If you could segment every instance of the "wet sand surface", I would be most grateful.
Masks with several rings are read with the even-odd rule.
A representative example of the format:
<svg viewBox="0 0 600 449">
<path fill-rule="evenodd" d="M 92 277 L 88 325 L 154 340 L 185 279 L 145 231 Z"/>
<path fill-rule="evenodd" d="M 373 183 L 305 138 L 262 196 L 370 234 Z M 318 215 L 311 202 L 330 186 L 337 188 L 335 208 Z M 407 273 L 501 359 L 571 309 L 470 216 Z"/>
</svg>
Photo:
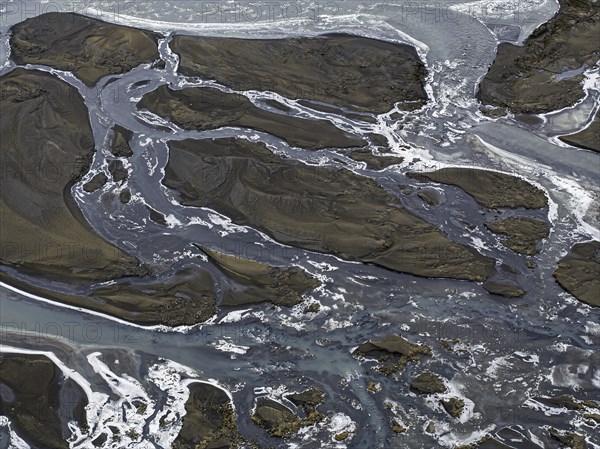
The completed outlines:
<svg viewBox="0 0 600 449">
<path fill-rule="evenodd" d="M 504 237 L 500 239 L 502 244 L 516 252 L 529 255 L 534 255 L 540 252 L 540 242 L 549 236 L 549 226 L 545 222 L 529 218 L 512 217 L 501 221 L 485 222 L 486 227 L 493 232 L 503 235 Z"/>
<path fill-rule="evenodd" d="M 411 173 L 410 176 L 418 180 L 455 185 L 474 197 L 479 204 L 489 208 L 523 208 L 530 209 L 543 208 L 548 206 L 547 196 L 542 191 L 526 181 L 507 174 L 471 168 L 446 168 L 434 172 L 418 173 Z"/>
<path fill-rule="evenodd" d="M 17 69 L 0 77 L 0 88 L 2 92 L 2 136 L 0 157 L 8 175 L 2 177 L 1 197 L 2 201 L 1 217 L 3 233 L 3 264 L 18 265 L 20 270 L 42 277 L 71 277 L 72 281 L 94 280 L 101 281 L 137 272 L 137 261 L 99 237 L 85 220 L 70 193 L 71 187 L 83 177 L 88 169 L 95 151 L 92 133 L 83 99 L 74 87 L 45 72 L 21 69 Z"/>
<path fill-rule="evenodd" d="M 226 307 L 236 307 L 268 301 L 276 305 L 293 306 L 302 303 L 304 294 L 320 285 L 318 280 L 310 276 L 298 267 L 286 268 L 273 267 L 266 264 L 232 255 L 228 255 L 205 247 L 199 248 L 214 262 L 233 284 L 224 291 L 221 306 Z"/>
</svg>

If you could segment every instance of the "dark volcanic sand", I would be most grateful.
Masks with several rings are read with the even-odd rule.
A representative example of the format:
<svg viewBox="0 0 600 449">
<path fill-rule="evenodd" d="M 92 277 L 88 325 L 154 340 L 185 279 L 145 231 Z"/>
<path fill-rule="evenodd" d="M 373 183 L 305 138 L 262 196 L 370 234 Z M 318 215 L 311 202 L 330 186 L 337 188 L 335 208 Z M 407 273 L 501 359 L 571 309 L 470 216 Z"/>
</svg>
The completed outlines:
<svg viewBox="0 0 600 449">
<path fill-rule="evenodd" d="M 4 387 L 0 394 L 0 414 L 7 416 L 20 436 L 28 442 L 48 449 L 66 449 L 70 447 L 66 440 L 71 434 L 61 416 L 68 416 L 70 420 L 75 420 L 79 426 L 86 426 L 85 411 L 87 400 L 85 393 L 75 382 L 65 379 L 60 369 L 47 357 L 40 355 L 10 354 L 0 354 L 0 386 Z M 68 396 L 63 394 L 62 398 L 70 398 L 66 401 L 61 400 L 61 392 L 67 389 L 71 392 Z M 10 390 L 10 396 L 5 389 Z"/>
<path fill-rule="evenodd" d="M 371 170 L 382 170 L 385 168 L 402 163 L 404 159 L 402 157 L 385 155 L 375 155 L 369 148 L 364 150 L 357 150 L 347 153 L 346 155 L 353 160 L 366 163 L 367 168 Z"/>
<path fill-rule="evenodd" d="M 560 10 L 552 19 L 538 27 L 526 40 L 523 46 L 518 46 L 508 43 L 499 43 L 496 58 L 480 85 L 477 97 L 484 103 L 507 107 L 514 112 L 529 113 L 544 113 L 570 106 L 582 98 L 584 93 L 580 82 L 585 78 L 581 73 L 561 79 L 559 75 L 567 71 L 593 67 L 599 59 L 600 9 L 596 0 L 560 0 Z"/>
<path fill-rule="evenodd" d="M 582 130 L 574 134 L 561 136 L 560 140 L 570 145 L 593 151 L 600 152 L 600 113 L 597 112 L 591 124 Z"/>
<path fill-rule="evenodd" d="M 167 281 L 161 281 L 148 277 L 140 279 L 137 277 L 117 279 L 117 283 L 98 287 L 88 286 L 77 289 L 70 288 L 68 293 L 36 286 L 14 278 L 0 272 L 0 281 L 13 285 L 21 290 L 66 304 L 110 315 L 132 323 L 144 326 L 163 325 L 173 327 L 198 324 L 207 320 L 216 312 L 216 299 L 213 280 L 209 273 L 199 267 L 189 267 L 171 274 Z M 65 284 L 70 280 L 66 277 Z"/>
<path fill-rule="evenodd" d="M 183 418 L 181 431 L 173 444 L 173 449 L 225 449 L 238 447 L 239 439 L 234 409 L 226 392 L 219 388 L 209 384 L 201 383 L 194 383 L 189 386 L 190 395 L 185 405 L 186 413 Z"/>
<path fill-rule="evenodd" d="M 63 293 L 35 287 L 4 273 L 2 279 L 24 290 L 73 305 L 105 313 L 142 324 L 165 324 L 173 326 L 198 323 L 207 319 L 215 310 L 212 278 L 200 268 L 184 273 L 177 273 L 167 283 L 156 285 L 147 279 L 140 283 L 131 283 L 94 290 L 92 284 L 122 277 L 136 277 L 147 274 L 147 269 L 140 267 L 137 260 L 100 238 L 86 221 L 71 195 L 71 187 L 87 172 L 95 150 L 87 111 L 80 95 L 75 88 L 48 73 L 18 68 L 0 78 L 1 104 L 1 118 L 0 163 L 6 170 L 0 181 L 0 225 L 3 243 L 0 255 L 0 263 L 17 269 L 20 273 L 61 282 L 69 293 Z M 121 172 L 116 165 L 114 172 L 118 179 Z"/>
<path fill-rule="evenodd" d="M 298 267 L 284 268 L 275 267 L 260 262 L 226 254 L 203 247 L 199 247 L 209 258 L 226 276 L 231 285 L 223 291 L 222 306 L 229 306 L 238 307 L 244 305 L 264 302 L 268 301 L 277 305 L 292 306 L 302 302 L 302 295 L 320 285 L 319 281 L 309 275 Z"/>
<path fill-rule="evenodd" d="M 308 149 L 359 147 L 366 145 L 364 140 L 341 130 L 326 120 L 310 120 L 274 113 L 254 106 L 246 96 L 224 92 L 214 88 L 205 87 L 189 88 L 181 90 L 172 90 L 164 85 L 145 95 L 139 103 L 139 107 L 146 109 L 188 130 L 201 130 L 214 129 L 227 126 L 249 128 L 268 133 L 286 140 L 290 145 Z"/>
<path fill-rule="evenodd" d="M 540 249 L 540 242 L 544 239 L 548 237 L 550 228 L 547 223 L 536 219 L 517 217 L 511 217 L 504 220 L 487 222 L 484 224 L 490 231 L 506 236 L 500 238 L 500 243 L 516 252 L 529 255 L 534 255 L 539 253 Z"/>
<path fill-rule="evenodd" d="M 509 298 L 514 298 L 523 296 L 526 292 L 519 284 L 515 282 L 510 280 L 500 279 L 492 279 L 484 282 L 483 287 L 489 292 L 493 294 L 503 296 Z"/>
<path fill-rule="evenodd" d="M 363 112 L 383 113 L 389 111 L 396 102 L 400 102 L 402 108 L 412 110 L 421 106 L 428 100 L 423 85 L 425 69 L 414 47 L 404 44 L 394 43 L 350 35 L 341 35 L 261 40 L 188 36 L 175 36 L 171 44 L 172 50 L 180 56 L 179 72 L 185 75 L 212 79 L 236 90 L 257 90 L 274 92 L 291 99 L 302 99 L 320 101 Z"/>
<path fill-rule="evenodd" d="M 157 35 L 151 32 L 129 27 L 112 24 L 96 19 L 72 13 L 48 13 L 23 21 L 13 27 L 10 42 L 12 52 L 11 56 L 17 64 L 39 64 L 74 73 L 79 78 L 88 86 L 93 86 L 103 77 L 113 74 L 122 74 L 143 63 L 150 63 L 159 58 L 157 43 Z"/>
<path fill-rule="evenodd" d="M 107 183 L 108 179 L 105 173 L 101 172 L 96 174 L 92 179 L 83 185 L 84 191 L 91 193 L 103 187 Z"/>
<path fill-rule="evenodd" d="M 59 277 L 64 276 L 97 281 L 111 279 L 137 270 L 137 261 L 100 238 L 88 224 L 71 196 L 70 189 L 87 171 L 95 150 L 91 127 L 83 100 L 75 88 L 48 73 L 18 68 L 0 78 L 1 102 L 1 117 L 0 164 L 8 169 L 0 182 L 0 219 L 3 243 L 0 263 L 16 266 L 22 271 L 44 277 Z"/>
<path fill-rule="evenodd" d="M 578 299 L 592 306 L 600 307 L 600 242 L 597 241 L 575 244 L 566 256 L 558 262 L 558 267 L 553 275 L 562 287 Z"/>
<path fill-rule="evenodd" d="M 521 178 L 497 172 L 471 168 L 445 168 L 433 172 L 409 173 L 408 176 L 423 182 L 429 181 L 457 186 L 475 198 L 478 203 L 489 208 L 525 208 L 529 209 L 544 208 L 548 206 L 548 201 L 544 192 Z"/>
<path fill-rule="evenodd" d="M 404 209 L 399 199 L 388 193 L 373 180 L 359 176 L 347 170 L 308 165 L 276 156 L 263 143 L 254 143 L 241 139 L 187 140 L 169 142 L 170 154 L 163 183 L 178 192 L 179 200 L 184 205 L 211 208 L 227 216 L 237 223 L 262 230 L 280 242 L 314 251 L 334 254 L 346 259 L 378 264 L 394 270 L 424 276 L 479 280 L 485 280 L 493 271 L 494 261 L 469 248 L 451 241 L 435 227 Z"/>
<path fill-rule="evenodd" d="M 133 152 L 129 143 L 133 137 L 133 132 L 119 125 L 115 125 L 113 128 L 114 136 L 112 144 L 110 149 L 112 154 L 117 157 L 125 157 L 127 158 L 132 156 Z"/>
<path fill-rule="evenodd" d="M 121 183 L 128 178 L 128 170 L 124 166 L 123 162 L 119 160 L 111 160 L 108 165 L 108 170 L 111 175 L 114 182 Z"/>
<path fill-rule="evenodd" d="M 266 429 L 272 436 L 283 437 L 297 432 L 302 426 L 304 422 L 286 406 L 276 401 L 266 398 L 259 398 L 256 407 L 255 412 L 252 419 L 255 424 Z"/>
<path fill-rule="evenodd" d="M 93 289 L 90 295 L 106 302 L 103 311 L 135 323 L 145 325 L 153 325 L 164 324 L 169 326 L 192 325 L 203 322 L 212 317 L 216 311 L 216 299 L 213 278 L 208 272 L 198 267 L 189 267 L 170 276 L 168 280 L 159 282 L 155 281 L 134 282 L 125 280 L 119 283 Z"/>
</svg>

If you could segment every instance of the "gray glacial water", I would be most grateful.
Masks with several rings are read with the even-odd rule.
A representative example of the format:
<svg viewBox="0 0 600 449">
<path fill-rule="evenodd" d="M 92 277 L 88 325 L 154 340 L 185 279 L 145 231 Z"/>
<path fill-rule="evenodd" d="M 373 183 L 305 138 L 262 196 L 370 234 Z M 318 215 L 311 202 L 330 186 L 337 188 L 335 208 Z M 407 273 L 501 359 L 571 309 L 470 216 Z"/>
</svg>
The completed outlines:
<svg viewBox="0 0 600 449">
<path fill-rule="evenodd" d="M 302 313 L 303 304 L 292 310 L 255 304 L 242 313 L 222 309 L 211 323 L 185 330 L 145 329 L 41 301 L 4 287 L 0 289 L 1 342 L 5 351 L 24 349 L 53 352 L 65 365 L 81 374 L 96 392 L 108 392 L 107 382 L 96 374 L 112 370 L 136 378 L 158 409 L 168 397 L 181 404 L 185 399 L 170 390 L 149 385 L 148 368 L 159 365 L 163 378 L 172 361 L 196 372 L 181 375 L 216 381 L 232 393 L 241 432 L 252 436 L 259 431 L 249 420 L 255 396 L 300 390 L 302 385 L 316 385 L 329 396 L 321 411 L 337 416 L 314 434 L 268 443 L 283 448 L 430 448 L 472 443 L 491 431 L 507 441 L 519 434 L 518 448 L 554 448 L 544 425 L 567 429 L 573 416 L 537 409 L 527 398 L 539 395 L 573 394 L 580 399 L 600 399 L 600 312 L 576 301 L 556 284 L 551 276 L 557 261 L 573 243 L 599 237 L 599 155 L 561 145 L 551 137 L 582 127 L 599 104 L 598 66 L 588 74 L 588 97 L 576 107 L 541 117 L 539 124 L 530 125 L 512 117 L 493 120 L 483 117 L 474 96 L 478 82 L 493 59 L 498 39 L 521 42 L 537 25 L 551 17 L 558 5 L 553 1 L 531 0 L 511 3 L 481 0 L 469 3 L 453 0 L 441 7 L 435 2 L 255 2 L 227 3 L 183 1 L 126 3 L 92 1 L 79 4 L 59 2 L 2 2 L 2 73 L 12 69 L 6 46 L 9 26 L 30 16 L 54 10 L 83 12 L 111 21 L 157 30 L 165 34 L 160 50 L 167 67 L 163 71 L 141 67 L 89 89 L 69 74 L 54 72 L 80 89 L 88 107 L 98 150 L 89 178 L 105 166 L 107 132 L 115 122 L 136 132 L 127 185 L 135 196 L 127 206 L 105 196 L 121 188 L 109 182 L 102 190 L 87 195 L 78 184 L 73 191 L 87 219 L 99 233 L 145 262 L 163 267 L 165 277 L 180 264 L 202 262 L 192 244 L 202 242 L 260 260 L 301 266 L 325 282 L 312 296 L 322 310 L 311 316 Z M 164 82 L 180 87 L 200 82 L 174 74 L 177 58 L 166 47 L 173 32 L 234 37 L 278 37 L 340 31 L 415 44 L 428 65 L 431 102 L 421 111 L 378 116 L 376 126 L 344 119 L 343 128 L 360 134 L 375 126 L 386 134 L 394 151 L 405 157 L 405 164 L 380 172 L 367 171 L 361 164 L 346 159 L 353 171 L 376 179 L 399 196 L 397 184 L 416 185 L 400 174 L 406 170 L 456 165 L 478 166 L 517 174 L 543 187 L 550 196 L 552 230 L 537 261 L 538 267 L 523 283 L 528 295 L 519 302 L 490 295 L 476 283 L 416 277 L 283 246 L 250 229 L 233 225 L 213 211 L 179 206 L 160 182 L 168 156 L 166 140 L 210 136 L 259 135 L 253 131 L 232 128 L 203 132 L 167 132 L 155 118 L 136 112 L 136 101 Z M 494 214 L 481 214 L 474 200 L 454 187 L 437 186 L 445 201 L 438 208 L 426 208 L 416 195 L 402 197 L 406 207 L 439 226 L 452 238 L 527 273 L 524 259 L 510 254 L 482 224 Z M 433 347 L 434 356 L 408 367 L 398 380 L 380 377 L 383 392 L 373 396 L 366 388 L 373 375 L 367 373 L 369 364 L 353 359 L 350 350 L 366 340 L 380 338 L 392 332 Z M 465 398 L 467 409 L 460 422 L 445 415 L 439 405 L 410 393 L 405 382 L 424 367 L 447 378 L 454 394 Z M 332 151 L 311 152 L 290 148 L 275 137 L 259 134 L 260 139 L 293 158 L 336 166 Z M 168 444 L 149 432 L 139 441 L 123 441 L 106 447 L 151 448 Z M 389 400 L 408 432 L 396 435 L 391 430 L 384 400 Z M 148 220 L 144 203 L 166 215 L 168 230 Z M 458 338 L 466 351 L 459 354 L 442 350 L 438 340 Z M 599 448 L 598 430 L 578 424 L 595 448 Z M 353 430 L 353 438 L 340 443 L 331 439 L 338 429 Z M 105 371 L 92 363 L 95 351 L 107 363 Z M 271 93 L 245 93 L 257 104 Z M 329 115 L 291 104 L 295 108 L 321 118 Z M 430 420 L 436 423 L 435 434 L 423 432 Z M 92 447 L 88 439 L 72 447 Z M 133 389 L 119 392 L 125 402 Z M 111 361 L 111 354 L 120 360 L 118 367 Z M 122 421 L 122 429 L 136 424 Z M 469 231 L 464 221 L 477 226 Z"/>
</svg>

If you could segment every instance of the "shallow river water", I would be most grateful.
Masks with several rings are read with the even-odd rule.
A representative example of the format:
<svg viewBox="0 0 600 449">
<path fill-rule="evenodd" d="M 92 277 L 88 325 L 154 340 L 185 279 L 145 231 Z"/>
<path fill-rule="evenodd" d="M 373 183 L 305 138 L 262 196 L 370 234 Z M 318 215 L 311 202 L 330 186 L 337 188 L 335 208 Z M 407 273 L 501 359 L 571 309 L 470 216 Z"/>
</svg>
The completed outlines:
<svg viewBox="0 0 600 449">
<path fill-rule="evenodd" d="M 137 397 L 145 397 L 152 409 L 182 414 L 186 393 L 176 386 L 180 375 L 217 383 L 232 394 L 241 431 L 268 445 L 284 448 L 430 448 L 472 443 L 491 432 L 518 448 L 559 447 L 547 435 L 547 425 L 565 430 L 575 423 L 599 449 L 598 429 L 583 426 L 571 413 L 554 414 L 528 398 L 569 393 L 580 399 L 600 399 L 600 311 L 579 303 L 551 278 L 557 262 L 574 243 L 599 237 L 599 154 L 566 146 L 552 137 L 582 128 L 599 105 L 600 80 L 597 67 L 587 73 L 587 97 L 575 107 L 538 117 L 533 124 L 512 116 L 493 120 L 481 115 L 474 91 L 493 59 L 498 40 L 519 42 L 557 10 L 557 3 L 549 0 L 436 2 L 204 2 L 182 1 L 130 3 L 104 2 L 2 2 L 2 74 L 15 66 L 8 59 L 7 37 L 10 26 L 36 14 L 56 10 L 81 12 L 110 21 L 151 29 L 164 33 L 159 52 L 167 65 L 162 71 L 143 66 L 121 76 L 104 79 L 92 90 L 69 74 L 45 67 L 81 90 L 88 108 L 98 150 L 90 174 L 72 190 L 85 216 L 98 232 L 147 264 L 174 268 L 200 256 L 192 244 L 201 242 L 257 260 L 301 266 L 324 282 L 311 296 L 322 305 L 319 314 L 302 314 L 303 304 L 294 309 L 255 305 L 241 311 L 222 310 L 208 323 L 188 329 L 141 328 L 96 314 L 61 306 L 3 285 L 0 289 L 1 351 L 31 350 L 51 353 L 95 394 L 113 392 L 119 398 L 100 403 L 109 422 L 123 429 L 144 427 L 141 439 L 107 442 L 105 447 L 151 448 L 168 447 L 179 430 L 176 423 L 167 432 L 153 432 L 152 416 L 141 424 L 118 413 L 118 407 Z M 230 128 L 203 132 L 167 131 L 158 117 L 136 111 L 136 101 L 165 82 L 179 87 L 210 82 L 176 75 L 177 57 L 168 50 L 168 43 L 173 33 L 242 37 L 276 37 L 346 32 L 416 45 L 428 68 L 428 105 L 415 112 L 389 111 L 370 125 L 336 117 L 339 126 L 354 133 L 383 132 L 393 150 L 406 159 L 403 164 L 377 173 L 359 163 L 343 158 L 353 171 L 373 178 L 400 196 L 398 184 L 415 185 L 402 172 L 447 166 L 475 166 L 517 174 L 543 188 L 549 194 L 551 233 L 529 276 L 520 280 L 528 294 L 518 302 L 489 294 L 478 283 L 416 277 L 281 245 L 253 229 L 237 226 L 213 211 L 177 205 L 173 194 L 160 183 L 168 156 L 167 140 L 193 137 L 246 135 L 269 143 L 277 151 L 297 159 L 333 165 L 342 157 L 332 151 L 309 152 L 288 147 L 282 140 L 253 131 Z M 401 197 L 406 207 L 443 229 L 452 238 L 527 273 L 526 260 L 505 249 L 483 225 L 494 213 L 483 213 L 473 199 L 455 187 L 436 185 L 443 199 L 441 206 L 429 208 L 415 195 Z M 269 440 L 249 421 L 255 397 L 266 394 L 279 398 L 285 392 L 302 390 L 304 385 L 316 385 L 328 396 L 322 411 L 329 417 L 318 427 L 288 440 Z M 383 391 L 375 395 L 367 391 L 367 383 L 374 379 L 369 363 L 357 361 L 350 352 L 361 343 L 393 332 L 433 347 L 434 356 L 407 368 L 400 381 L 378 376 Z M 135 132 L 128 185 L 135 194 L 128 206 L 102 198 L 108 192 L 119 188 L 110 182 L 96 193 L 86 194 L 81 186 L 105 165 L 107 133 L 115 122 Z M 466 410 L 459 421 L 449 419 L 437 403 L 419 397 L 407 389 L 405 381 L 424 367 L 449 379 L 450 395 L 465 398 Z M 403 435 L 391 432 L 386 401 L 408 429 Z M 145 204 L 167 216 L 168 229 L 148 220 Z M 454 353 L 440 348 L 439 339 L 458 339 L 466 352 Z M 284 100 L 295 111 L 318 117 L 330 116 Z M 274 96 L 270 92 L 244 92 L 256 104 Z M 0 447 L 23 447 L 14 439 L 1 438 Z M 333 436 L 348 429 L 353 438 L 338 443 Z M 83 436 L 72 447 L 94 447 Z M 434 434 L 423 431 L 432 420 L 435 424 Z M 0 433 L 5 436 L 11 431 L 6 425 Z M 546 213 L 527 211 L 533 217 Z M 464 223 L 477 225 L 470 231 Z"/>
</svg>

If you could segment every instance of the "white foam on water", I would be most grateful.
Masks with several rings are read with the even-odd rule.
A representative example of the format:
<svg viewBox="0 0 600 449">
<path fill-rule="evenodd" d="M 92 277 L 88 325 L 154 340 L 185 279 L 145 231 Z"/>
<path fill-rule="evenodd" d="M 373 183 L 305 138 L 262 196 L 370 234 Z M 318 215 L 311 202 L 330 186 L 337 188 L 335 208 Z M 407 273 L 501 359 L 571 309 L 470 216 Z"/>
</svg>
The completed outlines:
<svg viewBox="0 0 600 449">
<path fill-rule="evenodd" d="M 151 381 L 163 391 L 168 393 L 167 399 L 161 410 L 157 413 L 149 424 L 149 433 L 155 436 L 155 442 L 161 447 L 170 447 L 180 431 L 182 425 L 181 418 L 186 415 L 185 404 L 189 397 L 189 389 L 186 387 L 195 379 L 189 379 L 183 380 L 183 375 L 188 376 L 196 376 L 193 370 L 171 361 L 165 361 L 164 363 L 156 364 L 150 367 L 148 372 L 148 376 Z M 165 428 L 164 422 L 172 423 Z"/>
<path fill-rule="evenodd" d="M 589 321 L 585 323 L 585 330 L 588 334 L 596 336 L 600 336 L 600 323 Z"/>
<path fill-rule="evenodd" d="M 513 353 L 521 358 L 524 362 L 528 363 L 532 363 L 535 367 L 539 365 L 539 357 L 538 355 L 520 351 L 517 351 Z"/>
<path fill-rule="evenodd" d="M 11 427 L 11 422 L 8 417 L 0 415 L 0 428 L 4 427 L 8 428 L 9 434 L 9 449 L 31 449 L 31 447 L 22 439 L 19 436 Z"/>
<path fill-rule="evenodd" d="M 117 375 L 102 361 L 100 352 L 95 352 L 88 355 L 87 360 L 91 367 L 104 381 L 113 392 L 113 397 L 93 390 L 89 382 L 82 375 L 67 367 L 53 352 L 24 349 L 1 345 L 0 350 L 3 353 L 33 354 L 46 356 L 62 371 L 64 375 L 77 383 L 87 396 L 88 402 L 86 409 L 87 430 L 83 431 L 73 422 L 69 423 L 69 427 L 73 433 L 69 440 L 69 448 L 74 449 L 96 449 L 92 442 L 103 434 L 107 439 L 102 447 L 114 449 L 130 448 L 135 449 L 154 448 L 156 443 L 159 447 L 171 447 L 181 428 L 182 418 L 186 413 L 185 404 L 189 396 L 189 384 L 200 382 L 212 385 L 224 391 L 232 402 L 232 394 L 216 381 L 211 379 L 205 381 L 196 378 L 197 374 L 195 370 L 174 362 L 163 359 L 149 367 L 147 380 L 156 386 L 166 397 L 161 407 L 142 383 L 127 374 Z M 12 448 L 23 449 L 29 447 L 19 443 L 19 437 L 11 431 Z M 147 424 L 149 432 L 148 436 L 143 436 L 140 432 Z M 0 425 L 11 423 L 7 420 L 0 420 Z"/>
<path fill-rule="evenodd" d="M 248 227 L 240 226 L 235 224 L 226 216 L 214 213 L 210 213 L 208 216 L 209 220 L 216 226 L 219 226 L 224 229 L 218 233 L 222 236 L 220 237 L 224 237 L 232 233 L 248 233 Z"/>
<path fill-rule="evenodd" d="M 459 446 L 467 446 L 476 443 L 488 435 L 496 428 L 496 424 L 491 424 L 481 429 L 466 433 L 463 433 L 459 430 L 455 429 L 449 423 L 434 421 L 436 425 L 435 437 L 439 445 L 444 447 L 455 448 Z"/>
<path fill-rule="evenodd" d="M 511 356 L 501 356 L 493 359 L 485 370 L 485 374 L 489 377 L 493 378 L 497 378 L 499 371 L 505 368 L 509 368 L 513 366 L 508 360 Z"/>
<path fill-rule="evenodd" d="M 541 412 L 546 416 L 555 416 L 566 413 L 570 413 L 568 409 L 564 407 L 553 407 L 544 404 L 532 398 L 528 398 L 522 405 L 532 409 Z"/>
<path fill-rule="evenodd" d="M 584 71 L 584 79 L 582 83 L 582 88 L 584 92 L 584 96 L 574 104 L 545 114 L 537 114 L 546 123 L 551 119 L 561 118 L 566 115 L 570 118 L 579 110 L 581 106 L 591 95 L 595 95 L 597 99 L 597 93 L 600 92 L 600 69 L 598 66 Z M 560 136 L 555 136 L 548 138 L 551 142 L 562 147 L 573 148 L 572 146 L 564 142 L 559 139 Z M 593 111 L 599 109 L 597 104 L 592 107 L 592 113 L 588 119 L 588 122 L 580 131 L 588 127 L 592 122 Z"/>
<path fill-rule="evenodd" d="M 253 309 L 248 309 L 238 310 L 230 312 L 221 319 L 217 324 L 233 323 L 241 321 L 244 318 L 248 316 L 252 310 Z"/>
<path fill-rule="evenodd" d="M 351 434 L 356 432 L 356 424 L 350 417 L 345 414 L 341 413 L 337 413 L 329 418 L 328 429 L 331 433 L 336 434 L 336 435 L 344 432 L 348 432 Z"/>
<path fill-rule="evenodd" d="M 332 317 L 326 320 L 322 327 L 324 329 L 327 331 L 333 331 L 337 329 L 341 329 L 348 328 L 353 326 L 352 317 L 346 319 L 338 320 Z"/>
<path fill-rule="evenodd" d="M 214 345 L 215 349 L 224 352 L 228 352 L 234 354 L 245 354 L 250 348 L 249 346 L 237 345 L 229 341 L 223 339 L 219 339 Z"/>
</svg>

